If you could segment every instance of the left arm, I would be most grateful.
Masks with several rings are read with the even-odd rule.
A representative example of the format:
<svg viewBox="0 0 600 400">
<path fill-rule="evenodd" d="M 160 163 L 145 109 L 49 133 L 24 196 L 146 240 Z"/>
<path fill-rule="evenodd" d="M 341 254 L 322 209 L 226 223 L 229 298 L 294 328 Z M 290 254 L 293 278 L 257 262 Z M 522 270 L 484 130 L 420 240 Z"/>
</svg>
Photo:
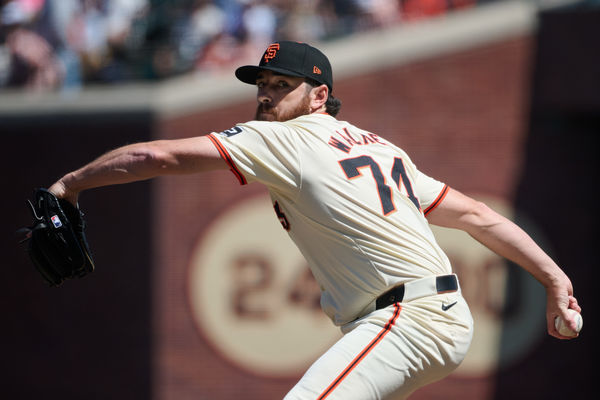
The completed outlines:
<svg viewBox="0 0 600 400">
<path fill-rule="evenodd" d="M 227 164 L 220 156 L 218 151 L 206 136 L 174 140 L 160 140 L 123 146 L 107 153 L 86 165 L 65 175 L 50 187 L 50 191 L 60 198 L 64 198 L 72 203 L 76 204 L 80 192 L 87 189 L 144 180 L 163 175 L 187 174 L 227 168 Z"/>
<path fill-rule="evenodd" d="M 484 204 L 464 195 L 456 190 L 451 189 L 443 200 L 428 216 L 429 222 L 436 225 L 463 230 L 494 252 L 514 262 L 526 270 L 532 275 L 545 287 L 547 295 L 547 329 L 549 334 L 558 338 L 565 339 L 556 330 L 554 324 L 555 317 L 561 316 L 571 328 L 575 329 L 575 321 L 566 313 L 569 308 L 582 312 L 573 294 L 572 285 L 568 277 L 554 261 L 538 246 L 528 234 L 511 221 L 492 210 Z"/>
</svg>

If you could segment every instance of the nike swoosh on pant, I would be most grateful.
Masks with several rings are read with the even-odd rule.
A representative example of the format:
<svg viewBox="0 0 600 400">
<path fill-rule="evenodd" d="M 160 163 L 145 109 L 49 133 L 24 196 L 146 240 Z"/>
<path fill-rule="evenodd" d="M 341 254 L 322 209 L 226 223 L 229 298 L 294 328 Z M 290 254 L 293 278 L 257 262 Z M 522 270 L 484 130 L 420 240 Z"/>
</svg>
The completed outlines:
<svg viewBox="0 0 600 400">
<path fill-rule="evenodd" d="M 457 304 L 457 301 L 456 301 L 452 303 L 447 305 L 446 304 L 442 304 L 442 309 L 443 311 L 447 311 L 456 304 Z"/>
</svg>

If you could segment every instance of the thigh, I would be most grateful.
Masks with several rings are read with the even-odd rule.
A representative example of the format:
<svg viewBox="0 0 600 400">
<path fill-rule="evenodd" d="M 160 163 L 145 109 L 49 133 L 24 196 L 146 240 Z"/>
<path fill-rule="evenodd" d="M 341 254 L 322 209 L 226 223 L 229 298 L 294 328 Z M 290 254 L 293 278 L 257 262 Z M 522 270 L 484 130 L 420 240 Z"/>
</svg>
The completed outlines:
<svg viewBox="0 0 600 400">
<path fill-rule="evenodd" d="M 470 341 L 472 329 L 472 321 L 466 308 L 465 322 L 454 325 L 453 321 L 465 311 L 460 309 L 467 306 L 461 298 L 461 304 L 456 305 L 451 318 L 440 317 L 436 311 L 431 317 L 426 316 L 431 312 L 427 308 L 421 309 L 415 305 L 404 305 L 396 304 L 362 318 L 346 327 L 347 333 L 310 367 L 303 377 L 284 399 L 287 400 L 313 400 L 317 399 L 340 400 L 348 400 L 385 399 L 392 395 L 397 399 L 404 398 L 421 386 L 441 378 L 453 370 L 464 357 Z"/>
</svg>

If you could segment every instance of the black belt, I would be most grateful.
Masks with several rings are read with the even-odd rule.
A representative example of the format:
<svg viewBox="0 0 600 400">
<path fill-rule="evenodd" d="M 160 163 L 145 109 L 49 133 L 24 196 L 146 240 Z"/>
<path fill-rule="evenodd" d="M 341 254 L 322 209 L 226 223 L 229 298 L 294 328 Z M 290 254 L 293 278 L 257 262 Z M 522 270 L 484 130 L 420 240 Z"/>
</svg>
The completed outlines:
<svg viewBox="0 0 600 400">
<path fill-rule="evenodd" d="M 450 275 L 434 276 L 417 280 L 396 286 L 380 295 L 376 300 L 375 309 L 379 310 L 395 303 L 401 302 L 405 299 L 408 301 L 417 298 L 425 296 L 457 291 L 459 286 L 457 276 L 452 274 Z M 432 282 L 434 278 L 435 283 Z"/>
</svg>

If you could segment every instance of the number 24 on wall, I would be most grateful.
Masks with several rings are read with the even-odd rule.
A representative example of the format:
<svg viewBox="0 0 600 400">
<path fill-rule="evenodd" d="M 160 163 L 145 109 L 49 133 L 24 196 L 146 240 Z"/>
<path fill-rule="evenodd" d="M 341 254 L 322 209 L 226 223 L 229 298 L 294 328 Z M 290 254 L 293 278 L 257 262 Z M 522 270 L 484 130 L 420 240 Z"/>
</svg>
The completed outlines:
<svg viewBox="0 0 600 400">
<path fill-rule="evenodd" d="M 377 189 L 381 202 L 383 214 L 388 215 L 396 210 L 392 196 L 392 188 L 385 183 L 385 178 L 380 167 L 372 157 L 364 155 L 358 157 L 341 160 L 339 163 L 346 175 L 347 179 L 352 179 L 363 176 L 359 169 L 365 167 L 369 168 L 376 183 Z M 403 162 L 401 158 L 395 157 L 391 172 L 391 177 L 398 187 L 403 183 L 406 189 L 408 197 L 415 206 L 420 210 L 419 202 L 414 193 L 411 183 L 409 179 Z"/>
</svg>

